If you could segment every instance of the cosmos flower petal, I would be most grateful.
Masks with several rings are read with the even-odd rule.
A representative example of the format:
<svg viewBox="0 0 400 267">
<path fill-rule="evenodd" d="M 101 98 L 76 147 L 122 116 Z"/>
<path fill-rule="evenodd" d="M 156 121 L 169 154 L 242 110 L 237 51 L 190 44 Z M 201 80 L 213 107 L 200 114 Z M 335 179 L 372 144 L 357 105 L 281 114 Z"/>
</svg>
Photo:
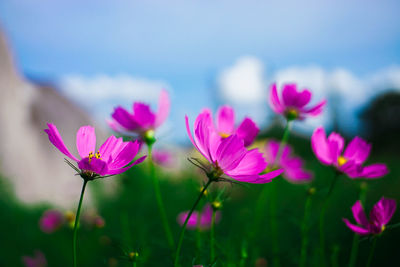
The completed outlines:
<svg viewBox="0 0 400 267">
<path fill-rule="evenodd" d="M 357 136 L 348 144 L 348 145 L 344 153 L 344 157 L 347 159 L 351 160 L 355 160 L 356 162 L 363 163 L 368 157 L 370 153 L 371 148 L 371 144 L 368 143 L 363 139 Z"/>
<path fill-rule="evenodd" d="M 112 169 L 107 171 L 106 175 L 116 175 L 124 172 L 128 170 L 134 166 L 142 162 L 146 159 L 147 156 L 143 156 L 141 157 L 132 163 L 125 167 L 117 169 Z"/>
<path fill-rule="evenodd" d="M 199 213 L 196 211 L 194 211 L 188 220 L 187 225 L 186 227 L 189 229 L 196 229 L 198 225 L 199 217 Z M 183 225 L 185 221 L 188 216 L 189 212 L 187 211 L 179 214 L 178 213 L 177 221 L 181 226 Z"/>
<path fill-rule="evenodd" d="M 136 101 L 133 105 L 133 109 L 134 113 L 133 117 L 135 122 L 138 124 L 141 129 L 146 130 L 150 128 L 153 128 L 155 124 L 156 115 L 152 112 L 149 105 L 143 103 L 137 102 Z"/>
<path fill-rule="evenodd" d="M 236 131 L 236 133 L 239 138 L 243 139 L 245 147 L 246 146 L 248 146 L 252 144 L 257 136 L 259 132 L 259 128 L 258 127 L 254 121 L 247 117 L 246 117 L 239 126 Z"/>
<path fill-rule="evenodd" d="M 111 169 L 117 169 L 121 168 L 125 166 L 133 160 L 136 156 L 138 152 L 140 147 L 140 143 L 136 140 L 136 141 L 125 142 L 126 144 L 121 150 L 116 152 L 116 155 L 109 164 L 108 168 Z"/>
<path fill-rule="evenodd" d="M 374 224 L 379 226 L 379 228 L 380 228 L 388 223 L 392 217 L 396 209 L 396 201 L 392 199 L 389 199 L 382 197 L 373 207 L 370 213 L 370 219 Z"/>
<path fill-rule="evenodd" d="M 133 131 L 138 129 L 139 125 L 138 124 L 134 119 L 132 115 L 125 109 L 121 107 L 116 107 L 118 108 L 115 108 L 113 113 L 111 117 L 123 127 L 128 130 L 129 130 Z"/>
<path fill-rule="evenodd" d="M 78 166 L 81 170 L 93 172 L 102 176 L 106 175 L 108 170 L 107 163 L 101 159 L 93 158 L 89 160 L 89 158 L 87 157 L 78 162 Z"/>
<path fill-rule="evenodd" d="M 333 163 L 332 160 L 330 149 L 327 142 L 326 135 L 325 131 L 323 127 L 318 127 L 314 132 L 312 135 L 311 139 L 312 149 L 317 158 L 321 161 L 321 163 L 328 165 Z"/>
<path fill-rule="evenodd" d="M 332 147 L 336 148 L 332 152 L 331 150 L 332 162 L 336 162 L 338 157 L 342 154 L 344 146 L 344 139 L 340 134 L 333 132 L 332 132 L 327 139 L 328 143 L 334 143 L 337 144 Z"/>
<path fill-rule="evenodd" d="M 308 104 L 311 98 L 311 92 L 308 90 L 303 90 L 302 92 L 298 93 L 297 97 L 294 99 L 293 104 L 294 106 L 300 109 L 304 107 L 307 103 Z"/>
<path fill-rule="evenodd" d="M 262 153 L 259 152 L 257 148 L 252 150 L 248 151 L 247 150 L 245 155 L 234 169 L 226 171 L 226 173 L 230 176 L 252 175 L 257 175 L 266 169 L 267 165 L 267 164 L 264 159 Z"/>
<path fill-rule="evenodd" d="M 269 96 L 270 101 L 270 105 L 274 112 L 278 113 L 279 114 L 283 113 L 285 108 L 281 103 L 279 98 L 278 95 L 276 83 L 274 83 L 271 87 L 270 94 L 270 98 Z"/>
<path fill-rule="evenodd" d="M 367 229 L 365 229 L 359 226 L 355 225 L 351 223 L 347 219 L 343 218 L 344 223 L 354 232 L 360 235 L 366 235 L 370 234 L 370 231 Z"/>
<path fill-rule="evenodd" d="M 265 153 L 266 161 L 270 163 L 274 163 L 279 164 L 279 162 L 274 162 L 276 161 L 276 157 L 278 153 L 280 145 L 281 144 L 277 141 L 273 140 L 269 140 L 267 144 L 266 145 Z"/>
<path fill-rule="evenodd" d="M 78 152 L 82 159 L 88 156 L 90 152 L 94 154 L 96 153 L 95 148 L 96 150 L 96 138 L 95 131 L 94 127 L 90 126 L 82 126 L 78 131 L 76 137 L 76 144 Z"/>
<path fill-rule="evenodd" d="M 244 147 L 243 140 L 239 138 L 235 135 L 232 135 L 224 139 L 223 139 L 218 147 L 216 154 L 216 160 L 220 168 L 225 172 L 227 172 L 237 167 L 240 162 L 247 153 L 247 149 Z"/>
<path fill-rule="evenodd" d="M 286 84 L 283 86 L 282 95 L 283 101 L 286 106 L 291 106 L 295 107 L 296 102 L 298 97 L 298 93 L 296 87 L 297 87 L 296 84 Z"/>
<path fill-rule="evenodd" d="M 275 178 L 283 173 L 284 170 L 283 169 L 279 169 L 260 175 L 230 175 L 231 177 L 240 182 L 244 182 L 251 183 L 260 184 L 267 183 L 271 182 L 273 178 Z"/>
<path fill-rule="evenodd" d="M 220 107 L 217 112 L 217 116 L 216 129 L 219 133 L 227 134 L 229 135 L 233 133 L 235 124 L 235 116 L 233 108 L 229 106 L 225 105 L 225 106 Z"/>
<path fill-rule="evenodd" d="M 322 101 L 318 103 L 318 104 L 311 108 L 307 109 L 303 109 L 303 112 L 311 116 L 317 116 L 321 114 L 327 102 L 326 100 L 322 100 Z"/>
<path fill-rule="evenodd" d="M 365 214 L 364 210 L 360 201 L 358 201 L 352 206 L 351 210 L 352 209 L 353 216 L 357 223 L 361 225 L 366 228 L 368 227 L 368 221 Z"/>
<path fill-rule="evenodd" d="M 363 167 L 361 172 L 359 175 L 360 177 L 365 178 L 379 178 L 385 176 L 389 171 L 386 165 L 387 164 L 377 163 L 375 164 L 373 164 Z"/>
<path fill-rule="evenodd" d="M 48 134 L 48 137 L 51 143 L 65 155 L 72 159 L 72 160 L 79 161 L 76 157 L 71 154 L 66 147 L 62 139 L 60 134 L 59 134 L 58 130 L 54 124 L 49 123 L 47 124 L 48 128 L 48 129 L 43 130 Z"/>
<path fill-rule="evenodd" d="M 155 124 L 155 128 L 159 127 L 166 119 L 168 117 L 170 109 L 170 101 L 168 93 L 165 89 L 163 89 L 160 94 L 158 106 L 158 110 L 156 114 Z"/>
<path fill-rule="evenodd" d="M 105 142 L 100 146 L 99 150 L 100 156 L 101 154 L 102 159 L 108 162 L 109 158 L 114 154 L 114 150 L 119 149 L 120 145 L 123 143 L 122 138 L 117 138 L 114 136 L 109 136 L 111 137 L 107 138 Z"/>
</svg>

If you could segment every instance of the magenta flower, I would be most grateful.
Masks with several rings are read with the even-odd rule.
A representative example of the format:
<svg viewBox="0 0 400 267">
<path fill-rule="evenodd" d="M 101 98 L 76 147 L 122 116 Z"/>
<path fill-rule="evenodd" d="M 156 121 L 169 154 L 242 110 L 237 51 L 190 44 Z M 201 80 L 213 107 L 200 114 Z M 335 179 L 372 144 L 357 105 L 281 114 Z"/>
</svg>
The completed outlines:
<svg viewBox="0 0 400 267">
<path fill-rule="evenodd" d="M 48 134 L 50 142 L 64 154 L 73 160 L 77 162 L 80 172 L 75 166 L 74 169 L 85 179 L 91 180 L 105 176 L 115 175 L 126 171 L 133 166 L 143 161 L 146 157 L 145 155 L 132 163 L 140 147 L 140 143 L 136 141 L 123 142 L 122 138 L 117 138 L 113 136 L 109 137 L 100 147 L 97 153 L 95 153 L 96 139 L 94 127 L 88 126 L 83 126 L 78 130 L 76 138 L 77 149 L 81 159 L 77 158 L 68 151 L 55 125 L 48 123 L 48 129 L 43 130 Z"/>
<path fill-rule="evenodd" d="M 194 211 L 190 217 L 187 224 L 187 228 L 192 230 L 198 228 L 202 230 L 206 230 L 210 228 L 211 227 L 212 219 L 212 208 L 210 204 L 206 204 L 203 209 L 201 213 Z M 182 226 L 184 223 L 189 213 L 188 211 L 179 214 L 177 218 L 177 222 Z M 220 220 L 220 216 L 221 217 L 220 211 L 216 211 L 215 217 L 215 221 L 217 224 Z"/>
<path fill-rule="evenodd" d="M 283 169 L 274 170 L 268 173 L 260 174 L 267 168 L 267 163 L 264 159 L 262 154 L 257 149 L 247 150 L 244 145 L 244 141 L 235 134 L 225 138 L 221 139 L 213 126 L 210 112 L 206 109 L 197 117 L 194 126 L 194 139 L 192 135 L 189 124 L 188 118 L 186 115 L 186 126 L 189 137 L 191 141 L 196 148 L 211 164 L 212 169 L 208 172 L 204 167 L 203 170 L 207 171 L 208 177 L 217 180 L 224 179 L 220 177 L 224 174 L 240 182 L 257 183 L 266 183 L 271 181 L 275 177 L 282 173 Z"/>
<path fill-rule="evenodd" d="M 40 219 L 39 224 L 41 230 L 46 233 L 52 233 L 58 229 L 62 226 L 65 220 L 64 219 L 64 215 L 60 212 L 56 210 L 49 210 L 45 211 Z"/>
<path fill-rule="evenodd" d="M 358 201 L 353 205 L 352 210 L 353 216 L 356 221 L 358 225 L 351 224 L 347 219 L 343 218 L 343 220 L 348 227 L 354 232 L 360 235 L 374 235 L 382 233 L 385 229 L 387 224 L 392 217 L 396 209 L 396 201 L 392 199 L 387 199 L 382 197 L 373 207 L 370 213 L 369 220 L 366 217 L 364 210 L 360 201 Z"/>
<path fill-rule="evenodd" d="M 303 120 L 307 116 L 315 116 L 319 115 L 322 111 L 326 103 L 326 100 L 323 100 L 316 105 L 312 107 L 305 107 L 310 101 L 312 95 L 310 91 L 306 89 L 300 92 L 297 91 L 297 84 L 287 84 L 283 85 L 282 96 L 282 101 L 278 96 L 277 87 L 275 83 L 271 86 L 270 97 L 270 105 L 274 112 L 279 114 L 283 114 L 287 119 L 291 120 L 296 119 Z"/>
<path fill-rule="evenodd" d="M 156 163 L 162 166 L 166 167 L 170 167 L 174 165 L 174 158 L 172 153 L 166 150 L 154 150 L 152 153 L 152 158 L 154 161 Z"/>
<path fill-rule="evenodd" d="M 287 144 L 283 147 L 280 159 L 278 161 L 276 158 L 280 147 L 280 143 L 274 140 L 270 140 L 266 145 L 265 152 L 265 157 L 268 162 L 274 163 L 280 167 L 284 169 L 283 175 L 289 182 L 296 183 L 301 183 L 308 182 L 312 180 L 312 175 L 310 172 L 303 170 L 302 165 L 303 167 L 303 160 L 299 157 L 291 157 L 292 152 L 292 148 Z"/>
<path fill-rule="evenodd" d="M 160 126 L 166 119 L 168 115 L 170 107 L 170 102 L 168 94 L 166 90 L 162 90 L 160 95 L 159 102 L 158 111 L 154 112 L 151 110 L 149 105 L 139 102 L 133 102 L 133 108 L 132 113 L 121 107 L 120 106 L 114 109 L 112 116 L 112 120 L 108 121 L 109 126 L 114 130 L 118 132 L 133 132 L 138 134 L 144 137 L 145 133 L 150 130 L 154 130 Z"/>
<path fill-rule="evenodd" d="M 332 165 L 339 171 L 346 174 L 351 178 L 379 178 L 387 174 L 388 170 L 386 165 L 379 163 L 366 166 L 362 166 L 368 157 L 372 146 L 360 137 L 356 137 L 350 142 L 345 150 L 344 149 L 344 139 L 338 133 L 332 132 L 326 139 L 326 134 L 323 127 L 319 127 L 314 132 L 311 138 L 312 150 L 320 162 L 326 165 Z M 344 152 L 342 156 L 343 149 Z"/>
<path fill-rule="evenodd" d="M 23 263 L 25 267 L 47 267 L 47 261 L 43 253 L 39 251 L 35 251 L 35 255 L 33 257 L 27 256 L 23 256 L 22 259 Z"/>
<path fill-rule="evenodd" d="M 235 114 L 233 108 L 227 105 L 226 105 L 219 108 L 217 112 L 217 120 L 215 126 L 216 131 L 222 138 L 226 138 L 231 135 L 235 134 L 244 141 L 244 145 L 248 146 L 252 144 L 258 133 L 259 129 L 253 120 L 247 117 L 242 121 L 238 127 L 235 127 Z"/>
</svg>

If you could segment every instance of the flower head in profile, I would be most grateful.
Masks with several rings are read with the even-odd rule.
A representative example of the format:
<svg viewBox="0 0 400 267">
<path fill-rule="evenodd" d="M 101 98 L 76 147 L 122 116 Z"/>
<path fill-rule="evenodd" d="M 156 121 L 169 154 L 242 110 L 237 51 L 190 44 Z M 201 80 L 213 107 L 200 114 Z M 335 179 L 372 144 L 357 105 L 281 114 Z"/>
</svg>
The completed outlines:
<svg viewBox="0 0 400 267">
<path fill-rule="evenodd" d="M 111 115 L 112 119 L 108 123 L 113 130 L 117 132 L 127 133 L 127 132 L 139 134 L 143 138 L 145 142 L 153 142 L 154 136 L 154 130 L 160 126 L 166 119 L 169 113 L 170 107 L 170 102 L 168 94 L 166 90 L 162 90 L 159 99 L 158 110 L 155 112 L 151 110 L 149 105 L 139 102 L 134 102 L 133 105 L 132 112 L 129 111 L 120 106 L 116 107 Z"/>
<path fill-rule="evenodd" d="M 39 224 L 41 230 L 46 233 L 52 233 L 61 227 L 65 221 L 64 215 L 61 212 L 57 210 L 49 210 L 45 211 L 40 219 Z"/>
<path fill-rule="evenodd" d="M 215 125 L 215 129 L 219 135 L 223 138 L 227 138 L 231 135 L 235 134 L 241 139 L 243 139 L 245 147 L 251 145 L 256 137 L 259 131 L 259 129 L 255 122 L 251 119 L 247 117 L 243 119 L 239 126 L 235 127 L 235 114 L 233 108 L 227 105 L 224 105 L 218 109 L 217 114 L 217 119 Z"/>
<path fill-rule="evenodd" d="M 379 178 L 387 174 L 388 170 L 386 165 L 379 163 L 363 166 L 364 163 L 367 159 L 370 153 L 371 145 L 361 138 L 356 136 L 347 146 L 344 150 L 344 138 L 337 133 L 333 132 L 327 137 L 323 127 L 319 127 L 314 132 L 311 138 L 312 150 L 320 162 L 326 165 L 332 165 L 340 172 L 344 173 L 351 178 Z"/>
<path fill-rule="evenodd" d="M 187 228 L 192 230 L 198 228 L 202 230 L 206 230 L 210 228 L 211 227 L 212 219 L 212 208 L 210 204 L 206 204 L 201 212 L 194 211 L 191 215 L 189 219 L 187 224 Z M 184 223 L 189 213 L 190 212 L 187 211 L 180 213 L 177 218 L 177 222 L 182 226 Z M 215 217 L 217 223 L 220 221 L 221 217 L 220 211 L 216 211 Z"/>
<path fill-rule="evenodd" d="M 307 116 L 315 116 L 319 115 L 322 111 L 326 103 L 326 100 L 323 100 L 314 106 L 312 107 L 305 107 L 310 102 L 312 94 L 309 90 L 305 89 L 302 91 L 297 91 L 297 84 L 287 84 L 283 85 L 282 95 L 281 99 L 278 95 L 277 86 L 275 83 L 271 86 L 270 95 L 270 105 L 274 112 L 280 114 L 284 115 L 288 120 L 292 120 L 296 119 L 303 120 Z"/>
<path fill-rule="evenodd" d="M 292 148 L 287 144 L 284 145 L 279 159 L 277 161 L 277 156 L 279 151 L 280 143 L 274 140 L 269 140 L 265 148 L 265 157 L 268 162 L 274 163 L 278 166 L 284 170 L 283 175 L 289 182 L 296 183 L 302 183 L 311 181 L 313 177 L 311 173 L 303 169 L 303 160 L 299 157 L 292 156 Z"/>
<path fill-rule="evenodd" d="M 33 257 L 29 256 L 24 256 L 22 257 L 22 261 L 25 267 L 46 267 L 48 266 L 47 261 L 44 255 L 41 251 L 35 251 L 35 255 Z"/>
<path fill-rule="evenodd" d="M 248 150 L 244 145 L 244 141 L 235 134 L 221 139 L 220 135 L 216 132 L 212 123 L 211 115 L 209 111 L 205 110 L 196 118 L 194 126 L 194 138 L 190 129 L 188 117 L 186 115 L 186 126 L 189 137 L 196 149 L 208 160 L 211 165 L 206 167 L 200 166 L 207 174 L 210 179 L 219 180 L 227 180 L 221 177 L 225 175 L 239 182 L 258 183 L 265 183 L 269 182 L 274 178 L 282 173 L 282 169 L 275 170 L 264 174 L 260 174 L 265 170 L 268 164 L 264 159 L 262 154 L 256 149 Z"/>
<path fill-rule="evenodd" d="M 79 156 L 80 154 L 80 159 L 71 154 L 65 145 L 55 125 L 48 123 L 48 129 L 43 130 L 48 134 L 50 142 L 65 155 L 77 163 L 78 167 L 67 161 L 84 179 L 91 180 L 107 176 L 119 174 L 126 171 L 133 166 L 143 161 L 146 156 L 144 156 L 131 163 L 140 149 L 140 143 L 136 141 L 123 142 L 122 138 L 117 138 L 113 136 L 109 137 L 99 148 L 96 153 L 96 137 L 94 128 L 91 126 L 84 126 L 79 129 L 76 136 L 76 143 Z"/>
<path fill-rule="evenodd" d="M 373 206 L 369 216 L 369 221 L 367 218 L 361 203 L 362 202 L 358 201 L 353 205 L 352 210 L 353 216 L 358 225 L 355 225 L 349 222 L 349 220 L 344 218 L 343 220 L 348 227 L 354 232 L 360 235 L 374 235 L 382 233 L 385 229 L 387 224 L 392 217 L 396 209 L 396 201 L 392 199 L 388 199 L 383 197 Z"/>
</svg>

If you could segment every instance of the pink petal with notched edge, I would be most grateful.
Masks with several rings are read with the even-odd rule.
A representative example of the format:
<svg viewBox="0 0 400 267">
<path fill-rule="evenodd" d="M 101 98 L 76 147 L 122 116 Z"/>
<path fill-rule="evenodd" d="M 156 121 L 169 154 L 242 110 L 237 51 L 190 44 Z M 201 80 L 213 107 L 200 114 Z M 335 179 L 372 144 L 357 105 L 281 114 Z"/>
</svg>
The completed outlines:
<svg viewBox="0 0 400 267">
<path fill-rule="evenodd" d="M 142 156 L 131 164 L 123 168 L 110 170 L 107 171 L 106 175 L 116 175 L 124 172 L 128 170 L 134 166 L 135 165 L 139 164 L 145 160 L 147 156 Z"/>
<path fill-rule="evenodd" d="M 343 138 L 340 134 L 333 132 L 328 136 L 327 141 L 329 143 L 335 143 L 337 144 L 335 147 L 334 151 L 331 151 L 332 158 L 332 162 L 337 162 L 337 158 L 342 154 L 345 142 Z"/>
<path fill-rule="evenodd" d="M 79 161 L 76 157 L 71 154 L 66 147 L 62 139 L 60 134 L 59 134 L 58 130 L 54 124 L 49 123 L 47 124 L 48 128 L 48 129 L 43 130 L 48 134 L 48 137 L 51 143 L 64 154 L 70 158 L 76 161 Z"/>
<path fill-rule="evenodd" d="M 369 223 L 367 218 L 366 217 L 364 210 L 360 201 L 357 201 L 352 207 L 351 209 L 353 214 L 353 216 L 357 223 L 361 225 L 366 228 L 367 228 Z"/>
<path fill-rule="evenodd" d="M 298 93 L 296 99 L 293 100 L 293 106 L 299 109 L 303 108 L 306 104 L 308 104 L 311 98 L 311 93 L 310 91 L 305 89 L 305 90 L 301 91 L 303 92 Z"/>
<path fill-rule="evenodd" d="M 216 160 L 220 168 L 226 173 L 233 169 L 235 169 L 241 161 L 246 154 L 247 150 L 243 144 L 243 140 L 238 138 L 236 135 L 232 135 L 222 140 L 216 152 Z"/>
<path fill-rule="evenodd" d="M 102 159 L 108 163 L 111 160 L 116 157 L 115 153 L 121 150 L 121 146 L 124 143 L 122 138 L 116 138 L 115 136 L 111 136 L 100 146 L 99 151 L 100 154 Z"/>
<path fill-rule="evenodd" d="M 217 117 L 216 130 L 220 133 L 228 134 L 228 135 L 232 134 L 234 130 L 235 120 L 235 116 L 233 108 L 229 106 L 225 105 L 225 106 L 220 107 L 217 112 Z"/>
<path fill-rule="evenodd" d="M 231 177 L 240 182 L 244 182 L 251 183 L 260 184 L 267 183 L 271 182 L 273 178 L 275 178 L 283 173 L 284 170 L 283 169 L 279 169 L 260 175 L 230 175 Z"/>
<path fill-rule="evenodd" d="M 123 127 L 128 130 L 133 131 L 138 129 L 139 127 L 138 123 L 134 120 L 133 116 L 125 109 L 121 107 L 116 107 L 118 108 L 115 108 L 113 113 L 111 117 Z"/>
<path fill-rule="evenodd" d="M 344 153 L 344 157 L 349 160 L 354 160 L 359 163 L 363 163 L 368 157 L 370 153 L 371 148 L 371 144 L 368 143 L 363 139 L 357 136 L 356 137 L 352 139 L 352 141 L 348 144 L 346 149 Z"/>
<path fill-rule="evenodd" d="M 255 122 L 249 118 L 246 117 L 239 126 L 236 131 L 237 136 L 242 139 L 243 139 L 245 147 L 251 145 L 257 136 L 259 132 L 259 129 Z"/>
<path fill-rule="evenodd" d="M 82 170 L 91 171 L 97 174 L 102 176 L 106 175 L 108 170 L 106 162 L 100 159 L 94 158 L 91 159 L 89 163 L 89 157 L 87 157 L 78 162 L 78 167 Z"/>
<path fill-rule="evenodd" d="M 360 178 L 379 178 L 386 175 L 389 171 L 386 165 L 387 164 L 377 163 L 375 164 L 373 164 L 363 167 L 361 172 L 359 175 Z"/>
<path fill-rule="evenodd" d="M 267 144 L 266 143 L 265 155 L 266 161 L 272 164 L 274 163 L 279 164 L 279 162 L 275 162 L 277 154 L 278 154 L 280 143 L 274 140 L 269 140 Z"/>
<path fill-rule="evenodd" d="M 226 171 L 226 174 L 233 177 L 234 176 L 250 175 L 255 176 L 253 175 L 259 176 L 257 175 L 263 171 L 264 171 L 267 166 L 267 164 L 264 159 L 262 153 L 259 152 L 258 149 L 252 149 L 254 150 L 246 151 L 246 153 L 242 158 L 238 165 L 233 169 L 228 171 Z"/>
<path fill-rule="evenodd" d="M 156 129 L 158 127 L 165 121 L 169 114 L 170 108 L 170 101 L 169 96 L 167 91 L 163 89 L 160 94 L 158 106 L 158 110 L 156 114 L 155 125 Z"/>
<path fill-rule="evenodd" d="M 133 105 L 133 109 L 134 113 L 133 118 L 134 120 L 139 126 L 142 130 L 146 130 L 150 128 L 153 128 L 155 124 L 156 115 L 152 112 L 149 105 L 143 103 L 137 102 L 136 101 Z"/>
<path fill-rule="evenodd" d="M 122 168 L 123 167 L 130 163 L 136 156 L 139 150 L 140 146 L 139 142 L 136 140 L 135 142 L 129 141 L 131 142 L 124 142 L 127 144 L 121 150 L 115 153 L 116 156 L 112 160 L 108 165 L 108 167 L 110 170 Z"/>
<path fill-rule="evenodd" d="M 342 219 L 347 226 L 348 227 L 354 232 L 360 235 L 367 235 L 371 233 L 368 229 L 365 229 L 359 226 L 357 226 L 351 223 L 346 219 L 344 218 Z"/>
<path fill-rule="evenodd" d="M 377 225 L 381 226 L 385 225 L 389 222 L 393 215 L 396 209 L 396 201 L 392 199 L 389 199 L 382 197 L 373 207 L 370 213 L 370 220 Z"/>
<path fill-rule="evenodd" d="M 319 161 L 324 164 L 329 165 L 333 163 L 332 160 L 330 149 L 327 142 L 326 135 L 325 131 L 323 127 L 317 127 L 319 128 L 315 129 L 313 135 L 312 133 L 311 141 L 312 149 Z"/>
<path fill-rule="evenodd" d="M 90 126 L 82 126 L 78 131 L 76 137 L 76 144 L 79 155 L 83 158 L 87 157 L 91 151 L 94 155 L 96 153 L 95 148 L 96 150 L 96 138 L 95 131 L 94 127 Z"/>
<path fill-rule="evenodd" d="M 278 113 L 279 114 L 283 113 L 285 109 L 284 105 L 281 102 L 278 96 L 277 87 L 275 83 L 271 86 L 270 93 L 270 106 L 274 112 Z"/>
<path fill-rule="evenodd" d="M 106 122 L 109 127 L 114 131 L 119 133 L 122 132 L 127 131 L 127 129 L 122 126 L 116 121 L 113 119 L 106 119 Z"/>
<path fill-rule="evenodd" d="M 327 102 L 326 100 L 323 100 L 315 106 L 311 108 L 306 109 L 302 109 L 302 113 L 303 112 L 311 116 L 317 116 L 322 113 L 323 109 Z"/>
<path fill-rule="evenodd" d="M 298 98 L 298 93 L 296 87 L 297 87 L 296 84 L 287 84 L 283 85 L 282 95 L 283 101 L 286 107 L 290 106 L 294 106 L 296 102 L 297 96 Z"/>
</svg>

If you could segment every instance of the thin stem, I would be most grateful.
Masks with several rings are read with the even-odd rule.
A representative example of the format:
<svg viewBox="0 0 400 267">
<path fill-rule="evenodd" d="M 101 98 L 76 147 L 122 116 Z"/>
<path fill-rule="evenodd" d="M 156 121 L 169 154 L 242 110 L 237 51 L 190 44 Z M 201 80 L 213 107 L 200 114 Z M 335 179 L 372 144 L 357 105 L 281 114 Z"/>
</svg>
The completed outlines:
<svg viewBox="0 0 400 267">
<path fill-rule="evenodd" d="M 175 246 L 173 236 L 168 221 L 164 206 L 162 199 L 160 188 L 159 181 L 155 174 L 155 168 L 152 157 L 152 145 L 148 145 L 148 158 L 150 173 L 150 175 L 152 179 L 155 192 L 156 199 L 161 219 L 162 223 L 166 236 L 168 244 L 169 245 L 172 250 Z"/>
<path fill-rule="evenodd" d="M 324 224 L 325 216 L 328 200 L 331 194 L 336 183 L 338 177 L 340 173 L 336 172 L 335 171 L 335 175 L 332 181 L 327 195 L 323 203 L 322 208 L 320 214 L 319 222 L 320 242 L 320 253 L 321 259 L 320 257 L 321 264 L 322 266 L 326 266 L 325 257 L 325 241 Z"/>
<path fill-rule="evenodd" d="M 212 211 L 211 231 L 210 232 L 210 247 L 211 263 L 214 263 L 215 259 L 215 222 L 216 212 L 214 208 L 213 207 Z"/>
<path fill-rule="evenodd" d="M 134 267 L 138 266 L 137 265 L 136 261 L 132 261 L 132 266 Z"/>
<path fill-rule="evenodd" d="M 309 240 L 308 239 L 309 235 L 308 235 L 310 215 L 311 215 L 311 207 L 312 195 L 310 191 L 311 190 L 309 190 L 305 204 L 303 221 L 302 224 L 301 228 L 302 236 L 302 240 L 300 258 L 300 267 L 306 266 L 307 260 L 307 248 Z"/>
<path fill-rule="evenodd" d="M 369 255 L 368 260 L 366 266 L 367 267 L 371 266 L 372 261 L 376 245 L 377 241 L 377 237 L 375 237 L 371 246 Z"/>
<path fill-rule="evenodd" d="M 85 190 L 88 180 L 84 180 L 80 196 L 80 198 L 76 214 L 74 226 L 73 235 L 73 266 L 76 267 L 77 265 L 77 233 L 79 221 L 80 213 L 84 195 Z"/>
<path fill-rule="evenodd" d="M 180 252 L 183 241 L 184 235 L 188 221 L 196 207 L 200 201 L 205 192 L 209 186 L 213 181 L 214 180 L 210 179 L 208 181 L 199 195 L 193 206 L 189 212 L 183 225 L 181 231 L 176 251 L 174 266 L 176 267 L 179 266 L 179 260 Z"/>
<path fill-rule="evenodd" d="M 129 246 L 132 246 L 132 241 L 130 228 L 128 212 L 125 209 L 120 215 L 121 228 L 124 236 L 125 241 L 127 242 Z"/>
<path fill-rule="evenodd" d="M 349 267 L 354 267 L 356 264 L 358 252 L 360 235 L 354 234 L 353 239 L 351 253 L 349 264 Z M 361 204 L 365 205 L 365 201 L 367 190 L 367 184 L 364 182 L 363 181 L 360 185 L 360 193 L 359 198 L 361 202 Z"/>
</svg>

